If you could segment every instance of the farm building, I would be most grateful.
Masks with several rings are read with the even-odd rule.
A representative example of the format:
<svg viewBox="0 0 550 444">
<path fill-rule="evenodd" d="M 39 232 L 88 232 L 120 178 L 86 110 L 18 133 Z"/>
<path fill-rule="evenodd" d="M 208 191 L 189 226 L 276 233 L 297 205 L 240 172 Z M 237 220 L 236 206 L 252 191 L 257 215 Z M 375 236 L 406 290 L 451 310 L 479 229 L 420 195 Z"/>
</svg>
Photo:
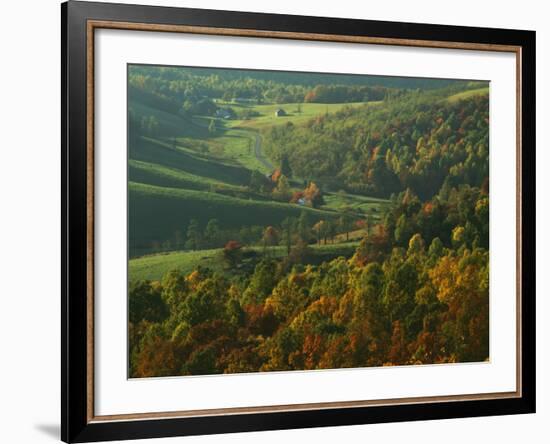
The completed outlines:
<svg viewBox="0 0 550 444">
<path fill-rule="evenodd" d="M 215 114 L 216 116 L 217 117 L 225 119 L 230 119 L 235 117 L 235 115 L 234 111 L 230 108 L 220 108 L 218 109 L 217 109 Z"/>
<path fill-rule="evenodd" d="M 285 113 L 284 109 L 280 108 L 275 111 L 275 116 L 277 117 L 286 116 L 286 111 Z"/>
</svg>

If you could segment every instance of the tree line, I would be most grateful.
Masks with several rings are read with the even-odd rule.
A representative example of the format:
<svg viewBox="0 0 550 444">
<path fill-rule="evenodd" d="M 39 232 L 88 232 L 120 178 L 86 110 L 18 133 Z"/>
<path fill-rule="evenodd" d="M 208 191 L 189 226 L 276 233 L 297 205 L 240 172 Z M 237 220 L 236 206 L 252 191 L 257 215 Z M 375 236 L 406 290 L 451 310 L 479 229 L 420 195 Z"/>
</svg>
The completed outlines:
<svg viewBox="0 0 550 444">
<path fill-rule="evenodd" d="M 154 253 L 178 250 L 186 250 L 193 251 L 223 248 L 230 244 L 234 246 L 247 247 L 258 246 L 262 247 L 285 246 L 289 253 L 292 246 L 301 243 L 306 245 L 334 243 L 335 237 L 340 234 L 345 236 L 349 241 L 349 232 L 355 229 L 363 229 L 369 225 L 368 216 L 359 215 L 348 209 L 332 219 L 328 218 L 316 221 L 312 220 L 306 212 L 302 211 L 299 217 L 287 216 L 281 223 L 264 226 L 260 225 L 252 225 L 235 228 L 224 227 L 218 218 L 212 218 L 203 226 L 198 219 L 191 219 L 185 230 L 177 230 L 172 238 L 162 242 L 153 242 L 150 250 Z"/>
<path fill-rule="evenodd" d="M 323 82 L 323 78 L 305 74 L 287 77 L 275 74 L 262 78 L 252 77 L 250 72 L 243 71 L 240 76 L 232 76 L 227 73 L 213 70 L 204 75 L 203 71 L 148 67 L 131 67 L 128 79 L 130 97 L 137 97 L 148 105 L 170 112 L 181 112 L 191 115 L 214 115 L 217 109 L 216 100 L 227 102 L 237 101 L 242 105 L 269 103 L 303 103 L 307 102 L 326 103 L 339 103 L 383 100 L 387 95 L 398 95 L 405 89 L 372 84 L 372 79 L 364 77 L 355 83 L 326 85 L 314 81 Z M 247 118 L 252 117 L 245 112 L 242 117 Z M 230 110 L 235 117 L 238 113 L 234 110 Z M 308 80 L 297 84 L 302 78 Z"/>
</svg>

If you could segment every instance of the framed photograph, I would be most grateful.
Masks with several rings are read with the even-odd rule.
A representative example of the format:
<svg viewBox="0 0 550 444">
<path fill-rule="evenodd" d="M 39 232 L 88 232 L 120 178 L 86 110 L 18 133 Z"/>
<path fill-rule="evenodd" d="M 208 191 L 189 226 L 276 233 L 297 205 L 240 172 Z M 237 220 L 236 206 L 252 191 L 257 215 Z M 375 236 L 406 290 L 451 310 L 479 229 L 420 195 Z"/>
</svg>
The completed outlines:
<svg viewBox="0 0 550 444">
<path fill-rule="evenodd" d="M 62 5 L 62 440 L 80 442 L 528 413 L 535 409 L 535 32 L 71 1 Z"/>
</svg>

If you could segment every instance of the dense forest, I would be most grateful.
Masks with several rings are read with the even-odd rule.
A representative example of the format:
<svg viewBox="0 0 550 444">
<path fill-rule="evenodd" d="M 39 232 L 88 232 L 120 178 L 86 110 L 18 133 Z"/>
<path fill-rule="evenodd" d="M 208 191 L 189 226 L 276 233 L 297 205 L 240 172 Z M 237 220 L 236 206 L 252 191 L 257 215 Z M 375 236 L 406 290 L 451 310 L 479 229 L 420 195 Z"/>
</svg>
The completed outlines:
<svg viewBox="0 0 550 444">
<path fill-rule="evenodd" d="M 314 178 L 338 189 L 344 189 L 354 193 L 387 197 L 394 193 L 410 188 L 423 199 L 428 199 L 438 192 L 446 180 L 446 187 L 467 184 L 480 187 L 488 174 L 489 111 L 488 96 L 474 97 L 470 100 L 450 103 L 434 100 L 438 95 L 415 92 L 391 102 L 385 107 L 362 109 L 345 108 L 334 114 L 316 118 L 301 126 L 296 126 L 289 122 L 286 126 L 272 127 L 264 134 L 264 144 L 267 153 L 275 159 L 288 158 L 291 168 L 298 176 Z"/>
<path fill-rule="evenodd" d="M 130 290 L 130 315 L 131 373 L 134 377 L 375 366 L 388 365 L 479 361 L 488 359 L 489 272 L 488 255 L 488 190 L 463 186 L 444 191 L 423 204 L 410 190 L 398 195 L 394 210 L 362 240 L 351 258 L 340 257 L 317 266 L 307 265 L 309 252 L 297 229 L 292 231 L 295 240 L 287 257 L 277 260 L 265 255 L 251 272 L 238 273 L 234 279 L 200 268 L 187 275 L 174 272 L 167 273 L 161 281 L 134 283 Z M 241 245 L 228 245 L 223 253 L 228 267 L 234 268 L 244 255 Z"/>
<path fill-rule="evenodd" d="M 131 377 L 188 375 L 485 361 L 489 356 L 489 100 L 487 84 L 479 82 L 375 77 L 251 71 L 136 66 L 129 74 L 129 249 L 129 364 Z"/>
</svg>

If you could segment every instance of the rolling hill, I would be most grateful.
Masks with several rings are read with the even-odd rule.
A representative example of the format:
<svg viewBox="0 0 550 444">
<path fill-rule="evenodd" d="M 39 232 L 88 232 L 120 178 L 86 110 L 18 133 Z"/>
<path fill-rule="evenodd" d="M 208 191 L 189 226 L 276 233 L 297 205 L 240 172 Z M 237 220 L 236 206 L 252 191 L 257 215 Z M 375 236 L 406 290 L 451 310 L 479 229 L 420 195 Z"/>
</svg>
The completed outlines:
<svg viewBox="0 0 550 444">
<path fill-rule="evenodd" d="M 306 212 L 312 222 L 324 219 L 335 219 L 340 215 L 336 212 L 316 209 L 285 203 L 238 198 L 213 192 L 161 187 L 152 185 L 129 182 L 129 220 L 130 256 L 144 254 L 149 250 L 153 242 L 161 242 L 167 239 L 172 239 L 177 231 L 185 233 L 191 219 L 195 219 L 203 228 L 211 218 L 222 220 L 225 228 L 237 228 L 249 225 L 261 225 L 265 226 L 278 224 L 288 217 L 299 217 L 302 212 Z"/>
</svg>

